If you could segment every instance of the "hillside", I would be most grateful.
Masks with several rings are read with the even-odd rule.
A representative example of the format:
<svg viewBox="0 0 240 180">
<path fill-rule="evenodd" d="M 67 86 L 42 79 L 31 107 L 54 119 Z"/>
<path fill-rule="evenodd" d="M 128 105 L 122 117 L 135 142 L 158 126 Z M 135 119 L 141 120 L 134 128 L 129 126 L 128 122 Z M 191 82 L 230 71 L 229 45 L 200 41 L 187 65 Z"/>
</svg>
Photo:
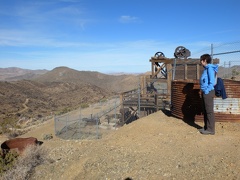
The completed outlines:
<svg viewBox="0 0 240 180">
<path fill-rule="evenodd" d="M 71 110 L 78 108 L 83 105 L 87 105 L 110 97 L 113 95 L 117 95 L 121 92 L 136 88 L 139 82 L 139 76 L 133 75 L 121 75 L 117 76 L 104 74 L 96 72 L 82 71 L 78 71 L 65 67 L 59 67 L 30 80 L 6 81 L 0 81 L 0 95 L 1 99 L 0 106 L 0 122 L 2 126 L 15 126 L 16 121 L 27 122 L 31 122 L 43 119 L 54 114 L 58 114 L 65 113 Z M 14 68 L 5 70 L 15 74 L 12 72 L 19 72 L 17 75 L 27 71 Z M 12 79 L 16 79 L 16 77 Z"/>
<path fill-rule="evenodd" d="M 35 81 L 44 82 L 74 82 L 72 83 L 83 82 L 89 84 L 95 85 L 104 89 L 107 89 L 111 91 L 119 93 L 122 92 L 126 91 L 131 90 L 138 87 L 140 75 L 109 75 L 93 71 L 79 71 L 66 67 L 58 67 L 48 72 L 37 78 L 34 78 Z"/>
<path fill-rule="evenodd" d="M 166 115 L 160 111 L 158 112 L 133 122 L 107 134 L 102 139 L 94 140 L 62 140 L 55 136 L 50 140 L 43 140 L 43 134 L 54 134 L 54 121 L 52 120 L 47 122 L 27 133 L 22 137 L 28 137 L 33 136 L 44 141 L 42 147 L 49 150 L 49 162 L 46 162 L 40 166 L 36 167 L 34 173 L 30 179 L 43 180 L 61 180 L 66 179 L 70 180 L 87 179 L 95 180 L 102 179 L 110 179 L 123 180 L 128 178 L 134 180 L 184 179 L 239 179 L 240 175 L 240 158 L 239 154 L 240 148 L 240 123 L 216 123 L 216 133 L 214 136 L 210 135 L 202 135 L 193 127 L 178 119 Z M 204 125 L 199 122 L 199 125 Z"/>
<path fill-rule="evenodd" d="M 99 101 L 101 99 L 109 97 L 114 94 L 97 86 L 89 84 L 80 83 L 52 82 L 53 83 L 44 82 L 40 83 L 40 82 L 25 80 L 21 81 L 9 82 L 0 82 L 0 95 L 1 99 L 0 106 L 0 123 L 6 121 L 9 123 L 13 123 L 17 120 L 29 120 L 34 121 L 45 117 L 54 114 L 65 113 L 70 110 L 72 110 L 79 107 L 83 104 L 87 104 Z"/>
<path fill-rule="evenodd" d="M 110 75 L 101 73 L 94 71 L 80 71 L 76 70 L 66 67 L 57 67 L 50 71 L 46 70 L 35 70 L 23 69 L 15 67 L 9 68 L 0 68 L 0 81 L 9 81 L 32 80 L 42 82 L 66 82 L 81 83 L 85 83 L 95 85 L 104 89 L 107 89 L 114 92 L 121 92 L 130 90 L 138 87 L 139 81 L 139 77 L 142 75 L 129 74 L 125 74 L 121 73 L 116 75 L 112 74 Z M 120 87 L 119 85 L 120 82 Z"/>
<path fill-rule="evenodd" d="M 0 81 L 15 81 L 25 79 L 30 79 L 35 78 L 49 71 L 45 70 L 34 70 L 24 69 L 15 67 L 11 67 L 9 68 L 0 68 Z"/>
</svg>

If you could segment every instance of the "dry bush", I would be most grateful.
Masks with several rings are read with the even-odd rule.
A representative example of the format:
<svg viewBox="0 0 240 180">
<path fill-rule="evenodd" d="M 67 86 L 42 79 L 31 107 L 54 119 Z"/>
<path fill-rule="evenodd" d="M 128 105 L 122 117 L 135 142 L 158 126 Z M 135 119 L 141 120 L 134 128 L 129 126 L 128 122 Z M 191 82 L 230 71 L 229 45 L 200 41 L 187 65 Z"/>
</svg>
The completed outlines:
<svg viewBox="0 0 240 180">
<path fill-rule="evenodd" d="M 13 151 L 14 152 L 9 152 L 4 156 L 6 157 L 1 156 L 3 155 L 1 152 L 0 161 L 0 175 L 12 168 L 14 166 L 15 162 L 16 161 L 18 156 L 17 152 Z"/>
<path fill-rule="evenodd" d="M 42 164 L 47 161 L 48 151 L 41 146 L 28 146 L 25 150 L 22 155 L 18 157 L 12 168 L 3 173 L 1 179 L 4 180 L 10 180 L 8 179 L 15 180 L 25 180 L 30 179 L 31 176 L 34 171 L 34 168 L 39 165 Z"/>
</svg>

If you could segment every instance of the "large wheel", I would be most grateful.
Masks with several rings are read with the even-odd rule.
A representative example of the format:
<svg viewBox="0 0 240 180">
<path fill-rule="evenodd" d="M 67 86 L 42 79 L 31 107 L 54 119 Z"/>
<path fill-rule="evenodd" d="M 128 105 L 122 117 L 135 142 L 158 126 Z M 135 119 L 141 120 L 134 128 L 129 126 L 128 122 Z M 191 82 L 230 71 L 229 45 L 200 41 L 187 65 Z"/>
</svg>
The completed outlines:
<svg viewBox="0 0 240 180">
<path fill-rule="evenodd" d="M 174 56 L 176 57 L 174 58 L 186 58 L 190 56 L 190 51 L 184 47 L 182 46 L 178 46 L 175 50 Z"/>
<path fill-rule="evenodd" d="M 155 55 L 155 57 L 159 58 L 160 57 L 165 57 L 164 53 L 160 52 L 156 52 Z"/>
<path fill-rule="evenodd" d="M 161 57 L 165 57 L 164 53 L 162 52 L 156 52 L 154 56 L 154 57 L 158 58 Z M 160 66 L 158 62 L 155 62 L 155 64 L 157 67 L 161 67 Z"/>
</svg>

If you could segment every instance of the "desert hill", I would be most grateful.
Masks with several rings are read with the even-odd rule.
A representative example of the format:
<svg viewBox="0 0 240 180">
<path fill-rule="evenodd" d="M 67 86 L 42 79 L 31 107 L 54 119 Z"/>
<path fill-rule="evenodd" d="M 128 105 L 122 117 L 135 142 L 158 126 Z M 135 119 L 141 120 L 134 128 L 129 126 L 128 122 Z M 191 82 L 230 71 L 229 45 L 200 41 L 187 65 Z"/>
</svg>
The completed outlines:
<svg viewBox="0 0 240 180">
<path fill-rule="evenodd" d="M 229 78 L 229 79 L 233 77 L 235 77 L 236 80 L 240 80 L 240 66 L 238 65 L 234 65 L 236 66 L 228 67 L 229 68 L 220 66 L 219 69 L 218 73 L 218 77 L 225 78 Z"/>
<path fill-rule="evenodd" d="M 65 67 L 59 67 L 54 69 L 29 80 L 7 81 L 0 81 L 0 94 L 1 100 L 0 105 L 0 123 L 4 123 L 4 125 L 9 126 L 9 122 L 14 127 L 15 122 L 20 120 L 23 121 L 33 121 L 44 118 L 53 114 L 58 114 L 65 113 L 74 109 L 108 98 L 114 95 L 117 95 L 121 92 L 137 88 L 139 81 L 139 76 L 135 75 L 121 75 L 117 76 L 113 75 L 108 75 L 97 72 L 79 71 Z M 27 71 L 14 68 L 3 71 L 2 72 L 10 71 L 13 75 L 13 72 L 19 72 L 18 75 Z M 16 76 L 12 76 L 12 79 L 16 79 Z"/>
<path fill-rule="evenodd" d="M 97 86 L 117 93 L 122 92 L 136 88 L 139 82 L 139 75 L 109 75 L 93 71 L 79 71 L 66 67 L 58 67 L 38 77 L 33 79 L 33 80 L 43 82 L 64 82 L 83 83 L 92 84 Z"/>
<path fill-rule="evenodd" d="M 69 111 L 79 107 L 82 105 L 87 105 L 91 103 L 95 102 L 113 95 L 113 93 L 96 86 L 89 84 L 83 84 L 60 82 L 54 82 L 50 83 L 46 82 L 42 83 L 34 81 L 26 80 L 20 80 L 22 81 L 6 82 L 0 82 L 0 94 L 1 100 L 0 105 L 0 123 L 3 122 L 12 123 L 12 127 L 17 120 L 29 120 L 34 121 L 49 116 L 53 114 L 65 113 Z"/>
<path fill-rule="evenodd" d="M 33 70 L 25 69 L 14 67 L 11 67 L 7 68 L 0 68 L 0 81 L 15 81 L 25 79 L 32 79 L 37 77 L 49 71 L 47 70 Z"/>
</svg>

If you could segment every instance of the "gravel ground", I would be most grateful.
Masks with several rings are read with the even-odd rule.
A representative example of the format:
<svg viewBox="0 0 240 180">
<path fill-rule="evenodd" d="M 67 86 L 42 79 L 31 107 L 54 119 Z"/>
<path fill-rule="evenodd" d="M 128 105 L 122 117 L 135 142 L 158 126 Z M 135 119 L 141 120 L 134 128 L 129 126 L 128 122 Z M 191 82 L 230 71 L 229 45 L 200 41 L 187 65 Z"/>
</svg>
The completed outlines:
<svg viewBox="0 0 240 180">
<path fill-rule="evenodd" d="M 160 111 L 140 119 L 118 129 L 110 131 L 100 139 L 96 140 L 62 140 L 54 136 L 52 140 L 42 140 L 43 134 L 54 133 L 54 126 L 53 119 L 24 135 L 24 137 L 33 136 L 44 141 L 43 146 L 49 149 L 49 161 L 37 167 L 31 179 L 48 180 L 96 180 L 115 180 L 119 180 L 130 179 L 134 180 L 185 179 L 232 179 L 236 180 L 240 179 L 240 123 L 216 123 L 216 135 L 202 135 L 193 127 L 176 118 L 170 117 Z M 199 121 L 198 125 L 204 125 Z"/>
</svg>

